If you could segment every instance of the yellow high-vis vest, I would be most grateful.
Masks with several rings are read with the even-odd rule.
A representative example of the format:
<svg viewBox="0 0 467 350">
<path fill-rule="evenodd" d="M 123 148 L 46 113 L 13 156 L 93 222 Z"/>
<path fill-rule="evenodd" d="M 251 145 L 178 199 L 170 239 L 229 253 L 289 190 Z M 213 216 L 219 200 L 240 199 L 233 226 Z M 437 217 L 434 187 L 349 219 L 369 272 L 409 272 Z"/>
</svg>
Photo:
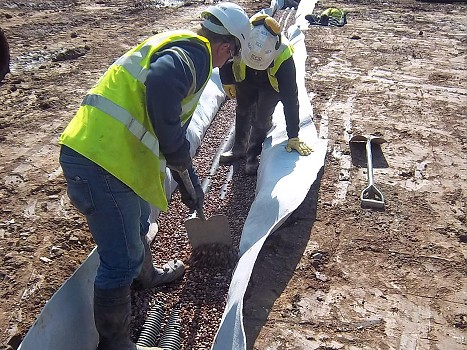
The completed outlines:
<svg viewBox="0 0 467 350">
<path fill-rule="evenodd" d="M 268 78 L 271 85 L 278 93 L 279 92 L 279 88 L 277 79 L 275 75 L 283 62 L 292 56 L 294 51 L 293 47 L 283 35 L 281 39 L 282 40 L 281 44 L 278 50 L 279 52 L 278 56 L 274 59 L 273 63 L 267 70 Z M 246 66 L 245 62 L 238 57 L 234 57 L 233 62 L 233 72 L 236 83 L 243 81 L 246 77 Z"/>
<path fill-rule="evenodd" d="M 190 31 L 172 31 L 152 36 L 119 58 L 88 92 L 76 114 L 59 138 L 59 144 L 68 146 L 100 166 L 131 188 L 140 197 L 163 211 L 167 210 L 168 205 L 164 187 L 166 163 L 164 156 L 159 151 L 159 143 L 146 109 L 146 91 L 145 82 L 149 70 L 151 56 L 168 44 L 190 40 L 200 43 L 204 46 L 211 57 L 211 47 L 208 40 Z M 181 127 L 192 117 L 205 86 L 209 80 L 212 69 L 212 57 L 210 63 L 209 75 L 199 91 L 196 91 L 196 80 L 195 78 L 187 96 L 182 100 Z M 177 52 L 189 67 L 194 77 L 196 77 L 196 69 L 191 59 L 178 47 L 172 46 L 167 49 Z"/>
</svg>

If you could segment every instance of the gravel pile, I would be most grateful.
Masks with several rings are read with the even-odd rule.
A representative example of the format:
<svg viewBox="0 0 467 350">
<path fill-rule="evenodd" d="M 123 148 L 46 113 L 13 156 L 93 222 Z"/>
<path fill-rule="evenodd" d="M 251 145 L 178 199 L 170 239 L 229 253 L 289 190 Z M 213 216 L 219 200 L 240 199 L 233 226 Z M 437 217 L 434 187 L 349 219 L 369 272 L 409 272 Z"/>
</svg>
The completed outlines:
<svg viewBox="0 0 467 350">
<path fill-rule="evenodd" d="M 228 216 L 234 248 L 224 247 L 210 247 L 192 252 L 183 223 L 189 214 L 187 208 L 181 203 L 178 191 L 174 193 L 168 211 L 159 216 L 159 231 L 151 247 L 154 259 L 159 265 L 172 258 L 182 259 L 187 265 L 187 270 L 182 280 L 171 285 L 147 291 L 134 291 L 132 296 L 133 306 L 132 338 L 137 341 L 152 306 L 162 304 L 164 309 L 164 317 L 161 333 L 158 337 L 160 339 L 172 310 L 179 309 L 182 342 L 181 349 L 210 349 L 225 307 L 229 285 L 237 257 L 238 246 L 243 225 L 254 197 L 256 182 L 256 177 L 249 177 L 243 174 L 244 162 L 239 162 L 231 166 L 220 166 L 211 178 L 210 188 L 205 197 L 204 208 L 206 219 L 216 214 L 222 214 Z M 228 100 L 220 108 L 215 119 L 207 131 L 202 144 L 193 161 L 202 182 L 209 174 L 214 156 L 228 134 L 235 116 L 235 101 Z"/>
<path fill-rule="evenodd" d="M 208 268 L 212 266 L 215 266 L 227 268 L 234 268 L 238 260 L 238 251 L 235 247 L 231 247 L 224 244 L 206 244 L 200 246 L 193 250 L 188 262 L 191 267 L 198 268 Z"/>
</svg>

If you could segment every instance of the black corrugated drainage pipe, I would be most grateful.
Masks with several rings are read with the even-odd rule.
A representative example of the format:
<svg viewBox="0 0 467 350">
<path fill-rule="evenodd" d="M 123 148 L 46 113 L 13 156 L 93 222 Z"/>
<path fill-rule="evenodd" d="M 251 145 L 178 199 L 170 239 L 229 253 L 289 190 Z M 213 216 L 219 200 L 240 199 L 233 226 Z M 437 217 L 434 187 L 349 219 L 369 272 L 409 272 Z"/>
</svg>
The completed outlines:
<svg viewBox="0 0 467 350">
<path fill-rule="evenodd" d="M 180 311 L 178 307 L 175 307 L 172 311 L 166 326 L 159 342 L 158 346 L 166 350 L 180 350 L 182 341 L 181 334 L 181 328 Z"/>
<path fill-rule="evenodd" d="M 157 345 L 157 339 L 160 333 L 161 328 L 164 317 L 164 309 L 161 303 L 157 303 L 151 310 L 148 317 L 143 326 L 143 329 L 140 335 L 136 344 L 142 346 L 153 347 Z"/>
</svg>

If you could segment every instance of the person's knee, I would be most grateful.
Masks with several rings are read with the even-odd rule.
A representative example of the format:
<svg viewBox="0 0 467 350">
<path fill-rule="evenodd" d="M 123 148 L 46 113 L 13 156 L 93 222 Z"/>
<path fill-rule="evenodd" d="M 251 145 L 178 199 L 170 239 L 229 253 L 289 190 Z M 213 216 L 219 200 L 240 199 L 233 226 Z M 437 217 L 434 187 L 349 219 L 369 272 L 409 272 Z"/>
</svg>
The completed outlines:
<svg viewBox="0 0 467 350">
<path fill-rule="evenodd" d="M 252 126 L 254 130 L 255 134 L 257 134 L 262 135 L 262 134 L 266 135 L 269 130 L 271 129 L 272 125 L 272 116 L 273 115 L 269 116 L 258 115 L 258 117 L 252 122 Z"/>
<path fill-rule="evenodd" d="M 251 106 L 246 106 L 238 105 L 237 103 L 236 110 L 236 120 L 248 120 L 250 119 L 251 111 Z"/>
</svg>

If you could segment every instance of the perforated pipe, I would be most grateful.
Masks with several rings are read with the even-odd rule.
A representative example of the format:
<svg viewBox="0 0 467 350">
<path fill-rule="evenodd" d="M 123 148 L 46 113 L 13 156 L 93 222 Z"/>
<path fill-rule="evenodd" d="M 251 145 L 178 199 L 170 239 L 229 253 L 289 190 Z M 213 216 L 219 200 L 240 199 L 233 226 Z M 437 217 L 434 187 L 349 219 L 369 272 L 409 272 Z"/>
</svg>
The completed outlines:
<svg viewBox="0 0 467 350">
<path fill-rule="evenodd" d="M 175 307 L 172 311 L 159 343 L 158 346 L 166 350 L 180 350 L 182 341 L 181 334 L 181 328 L 180 311 L 178 307 Z"/>
<path fill-rule="evenodd" d="M 149 346 L 149 347 L 157 345 L 157 339 L 160 333 L 161 328 L 164 316 L 164 309 L 161 303 L 157 303 L 150 311 L 148 318 L 144 324 L 142 331 L 138 340 L 136 344 L 143 346 Z"/>
</svg>

